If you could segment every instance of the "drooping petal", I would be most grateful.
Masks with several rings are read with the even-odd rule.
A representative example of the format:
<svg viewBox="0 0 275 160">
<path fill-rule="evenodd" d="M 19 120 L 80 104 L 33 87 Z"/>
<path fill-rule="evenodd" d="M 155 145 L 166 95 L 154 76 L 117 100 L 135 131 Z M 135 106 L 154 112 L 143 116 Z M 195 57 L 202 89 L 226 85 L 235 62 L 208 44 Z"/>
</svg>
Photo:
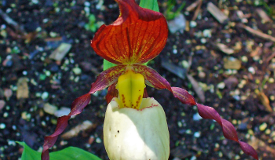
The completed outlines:
<svg viewBox="0 0 275 160">
<path fill-rule="evenodd" d="M 158 72 L 151 68 L 147 66 L 143 65 L 133 65 L 133 68 L 136 73 L 139 73 L 143 75 L 146 81 L 146 84 L 157 89 L 167 89 L 172 92 L 171 87 L 168 81 L 160 75 L 159 74 Z"/>
<path fill-rule="evenodd" d="M 96 91 L 98 91 L 104 89 L 109 86 L 117 82 L 119 76 L 123 74 L 125 72 L 126 66 L 124 65 L 119 65 L 108 69 L 104 71 L 99 74 L 96 80 L 92 85 L 92 87 L 89 93 L 92 94 Z"/>
<path fill-rule="evenodd" d="M 134 0 L 116 0 L 119 6 L 120 10 L 120 15 L 116 21 L 110 25 L 104 25 L 99 28 L 91 42 L 91 46 L 98 55 L 111 62 L 117 64 L 130 64 L 137 63 L 141 64 L 146 62 L 156 57 L 161 51 L 165 46 L 168 34 L 168 30 L 167 23 L 164 17 L 161 13 L 139 7 Z"/>
<path fill-rule="evenodd" d="M 191 95 L 185 90 L 181 88 L 177 87 L 171 87 L 168 81 L 160 75 L 154 70 L 149 67 L 142 65 L 134 65 L 133 69 L 134 68 L 135 72 L 143 74 L 144 78 L 149 82 L 145 84 L 148 84 L 158 89 L 166 89 L 172 92 L 175 97 L 179 99 L 182 103 L 192 105 L 196 105 L 198 109 L 198 111 L 201 117 L 205 119 L 210 119 L 214 120 L 218 122 L 222 128 L 223 133 L 225 137 L 226 138 L 237 142 L 240 144 L 241 148 L 244 152 L 245 153 L 255 158 L 256 159 L 258 159 L 257 152 L 248 144 L 239 140 L 237 134 L 236 130 L 232 124 L 228 121 L 220 117 L 218 113 L 214 108 L 197 103 L 192 95 Z"/>
<path fill-rule="evenodd" d="M 115 87 L 116 84 L 111 85 L 108 89 L 107 95 L 105 97 L 107 103 L 109 104 L 111 100 L 115 97 L 118 97 L 118 92 L 116 88 Z"/>
<path fill-rule="evenodd" d="M 68 120 L 69 120 L 71 116 L 80 114 L 90 101 L 90 94 L 92 94 L 109 86 L 115 83 L 120 75 L 124 73 L 126 67 L 122 65 L 118 65 L 120 66 L 113 67 L 101 73 L 100 74 L 92 85 L 91 89 L 88 93 L 81 96 L 74 100 L 71 106 L 71 111 L 68 115 L 58 118 L 57 125 L 54 133 L 52 135 L 44 137 L 44 142 L 43 149 L 41 157 L 42 160 L 49 160 L 49 153 L 48 149 L 52 147 L 56 141 L 59 135 L 64 131 L 68 124 Z"/>
<path fill-rule="evenodd" d="M 177 98 L 184 104 L 195 105 L 196 103 L 194 97 L 191 95 L 184 89 L 177 87 L 171 87 L 173 95 Z"/>
<path fill-rule="evenodd" d="M 238 142 L 244 152 L 245 153 L 249 155 L 258 160 L 258 156 L 257 153 L 253 147 L 252 147 L 248 144 L 239 140 L 237 134 L 236 130 L 232 124 L 228 121 L 220 117 L 220 116 L 214 108 L 200 104 L 197 103 L 198 111 L 201 117 L 205 118 L 206 119 L 212 119 L 218 122 L 222 128 L 223 133 L 226 138 L 234 141 Z"/>
</svg>

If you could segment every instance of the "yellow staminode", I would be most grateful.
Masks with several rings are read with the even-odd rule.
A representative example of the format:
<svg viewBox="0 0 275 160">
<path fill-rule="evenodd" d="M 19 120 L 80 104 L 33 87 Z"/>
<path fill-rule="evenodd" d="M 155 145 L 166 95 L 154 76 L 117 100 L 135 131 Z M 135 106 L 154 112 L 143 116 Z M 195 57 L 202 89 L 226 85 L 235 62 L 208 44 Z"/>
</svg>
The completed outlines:
<svg viewBox="0 0 275 160">
<path fill-rule="evenodd" d="M 121 75 L 118 79 L 118 84 L 117 82 L 116 89 L 118 90 L 119 96 L 118 98 L 120 102 L 120 108 L 130 108 L 139 109 L 140 104 L 143 97 L 144 90 L 145 86 L 145 81 L 143 75 L 135 73 L 131 70 L 128 70 L 125 74 Z"/>
</svg>

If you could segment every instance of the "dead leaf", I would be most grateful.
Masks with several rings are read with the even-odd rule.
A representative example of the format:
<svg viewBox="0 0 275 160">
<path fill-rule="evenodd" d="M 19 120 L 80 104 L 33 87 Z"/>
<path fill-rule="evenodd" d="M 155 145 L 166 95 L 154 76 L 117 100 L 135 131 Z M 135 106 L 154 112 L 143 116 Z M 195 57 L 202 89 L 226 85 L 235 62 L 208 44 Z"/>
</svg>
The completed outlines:
<svg viewBox="0 0 275 160">
<path fill-rule="evenodd" d="M 73 128 L 67 132 L 61 135 L 61 138 L 65 139 L 69 139 L 73 137 L 75 137 L 82 131 L 86 131 L 95 127 L 95 124 L 94 124 L 90 121 L 87 120 L 85 121 Z"/>
<path fill-rule="evenodd" d="M 273 112 L 272 108 L 271 108 L 269 99 L 268 98 L 265 94 L 264 92 L 259 92 L 258 95 L 258 97 L 261 102 L 264 106 L 266 111 L 271 112 Z"/>
<path fill-rule="evenodd" d="M 270 35 L 266 34 L 259 30 L 256 30 L 250 27 L 243 24 L 239 24 L 238 26 L 245 29 L 247 31 L 252 34 L 261 38 L 275 42 L 275 37 L 274 37 Z"/>
<path fill-rule="evenodd" d="M 250 54 L 251 57 L 255 57 L 256 56 L 260 53 L 261 47 L 259 46 L 257 46 L 255 50 L 253 50 Z"/>
<path fill-rule="evenodd" d="M 204 103 L 205 101 L 205 97 L 204 92 L 201 87 L 200 87 L 198 83 L 193 77 L 194 76 L 192 76 L 188 74 L 187 73 L 187 77 L 190 82 L 191 83 L 194 90 L 198 96 L 201 102 Z"/>
<path fill-rule="evenodd" d="M 230 48 L 224 44 L 220 43 L 216 43 L 217 48 L 221 51 L 229 55 L 234 54 L 235 53 L 234 49 Z"/>
<path fill-rule="evenodd" d="M 71 49 L 72 45 L 68 43 L 62 43 L 58 48 L 54 50 L 50 56 L 50 58 L 58 61 L 61 61 L 64 57 L 69 51 Z"/>
<path fill-rule="evenodd" d="M 220 9 L 211 2 L 210 1 L 207 5 L 207 9 L 220 23 L 224 23 L 228 18 Z"/>
</svg>

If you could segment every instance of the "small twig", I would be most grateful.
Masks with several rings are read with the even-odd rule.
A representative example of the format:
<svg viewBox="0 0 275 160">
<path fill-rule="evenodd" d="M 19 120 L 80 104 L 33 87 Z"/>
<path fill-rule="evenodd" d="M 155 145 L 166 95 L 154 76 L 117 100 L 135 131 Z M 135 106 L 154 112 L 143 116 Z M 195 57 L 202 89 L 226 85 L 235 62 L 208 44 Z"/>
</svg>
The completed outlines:
<svg viewBox="0 0 275 160">
<path fill-rule="evenodd" d="M 271 59 L 275 57 L 275 52 L 267 58 L 266 63 L 268 63 Z"/>
<path fill-rule="evenodd" d="M 25 33 L 24 29 L 22 28 L 24 27 L 20 27 L 20 25 L 11 18 L 5 13 L 0 9 L 0 15 L 5 21 L 8 25 L 10 25 L 15 28 L 16 31 L 23 33 Z"/>
<path fill-rule="evenodd" d="M 186 8 L 186 12 L 187 10 L 189 12 L 194 10 L 198 5 L 200 0 L 196 0 L 198 1 L 193 2 L 191 5 Z"/>
<path fill-rule="evenodd" d="M 200 11 L 202 3 L 202 0 L 198 0 L 198 6 L 196 10 L 192 19 L 192 21 L 196 20 L 197 17 Z"/>
<path fill-rule="evenodd" d="M 264 33 L 258 30 L 256 30 L 243 24 L 239 24 L 239 27 L 243 28 L 247 31 L 261 38 L 275 42 L 275 37 L 272 36 Z"/>
</svg>

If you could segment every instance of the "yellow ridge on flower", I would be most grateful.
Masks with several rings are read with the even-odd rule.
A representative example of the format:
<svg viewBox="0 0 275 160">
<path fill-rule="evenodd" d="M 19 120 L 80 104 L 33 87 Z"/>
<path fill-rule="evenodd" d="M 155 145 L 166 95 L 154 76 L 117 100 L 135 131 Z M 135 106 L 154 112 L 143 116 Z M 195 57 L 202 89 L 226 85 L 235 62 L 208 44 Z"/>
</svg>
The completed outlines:
<svg viewBox="0 0 275 160">
<path fill-rule="evenodd" d="M 119 77 L 118 80 L 116 87 L 117 91 L 118 89 L 119 96 L 118 96 L 120 103 L 120 108 L 129 108 L 140 109 L 139 107 L 143 96 L 145 85 L 145 83 L 144 76 L 138 73 L 134 73 L 132 70 L 128 70 L 127 72 Z"/>
</svg>

